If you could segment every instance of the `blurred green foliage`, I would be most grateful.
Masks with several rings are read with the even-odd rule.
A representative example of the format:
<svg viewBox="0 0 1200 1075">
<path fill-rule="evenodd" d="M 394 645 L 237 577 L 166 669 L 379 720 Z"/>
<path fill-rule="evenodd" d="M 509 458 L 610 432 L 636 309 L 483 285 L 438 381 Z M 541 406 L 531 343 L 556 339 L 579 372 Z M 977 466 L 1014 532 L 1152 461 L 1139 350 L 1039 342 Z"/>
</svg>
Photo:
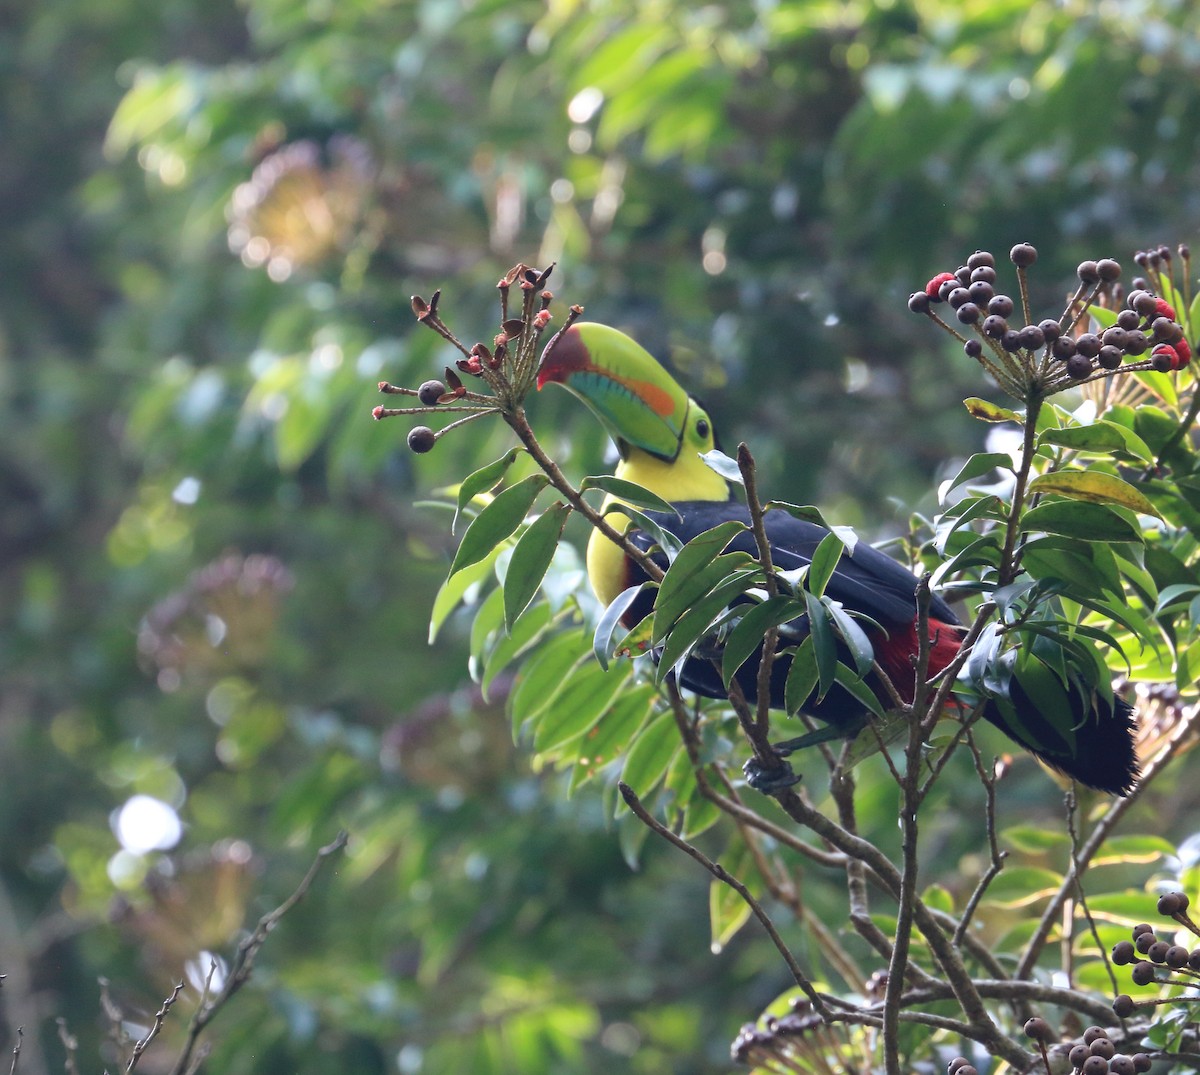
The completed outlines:
<svg viewBox="0 0 1200 1075">
<path fill-rule="evenodd" d="M 882 529 L 978 446 L 960 398 L 987 391 L 975 368 L 904 311 L 903 296 L 968 248 L 1037 240 L 1051 281 L 1081 258 L 1191 237 L 1200 208 L 1197 16 L 1169 0 L 1101 4 L 733 2 L 693 8 L 650 0 L 163 3 L 13 0 L 3 15 L 0 291 L 0 915 L 4 1017 L 27 1028 L 22 1072 L 61 1065 L 51 1017 L 65 1015 L 84 1055 L 114 1066 L 94 979 L 109 977 L 116 1001 L 143 1027 L 187 962 L 229 947 L 237 929 L 289 893 L 317 845 L 349 827 L 351 851 L 272 938 L 255 982 L 216 1026 L 213 1071 L 724 1071 L 730 1037 L 786 984 L 774 955 L 747 929 L 720 956 L 709 955 L 706 877 L 653 844 L 630 872 L 605 794 L 532 769 L 511 741 L 500 681 L 486 704 L 464 676 L 468 624 L 453 618 L 429 650 L 427 614 L 453 548 L 444 516 L 413 503 L 510 446 L 501 427 L 482 425 L 419 460 L 368 417 L 379 378 L 414 384 L 442 369 L 446 349 L 413 325 L 407 296 L 446 286 L 460 324 L 491 325 L 493 284 L 511 262 L 561 260 L 557 294 L 632 332 L 707 396 L 728 441 L 751 440 L 771 496 L 823 504 L 836 519 Z M 601 459 L 600 434 L 560 400 L 537 399 L 535 419 L 554 455 L 581 473 Z M 179 845 L 160 851 L 120 842 L 120 811 L 138 794 L 166 803 L 185 826 Z M 955 822 L 979 803 L 961 802 L 926 826 L 951 884 L 979 850 Z M 1180 836 L 1196 792 L 1168 779 L 1156 804 L 1161 831 Z M 893 792 L 868 785 L 859 811 L 892 840 Z M 816 916 L 844 914 L 837 895 L 814 883 L 805 896 Z M 1030 815 L 1054 790 L 1031 770 L 1020 773 Z"/>
</svg>

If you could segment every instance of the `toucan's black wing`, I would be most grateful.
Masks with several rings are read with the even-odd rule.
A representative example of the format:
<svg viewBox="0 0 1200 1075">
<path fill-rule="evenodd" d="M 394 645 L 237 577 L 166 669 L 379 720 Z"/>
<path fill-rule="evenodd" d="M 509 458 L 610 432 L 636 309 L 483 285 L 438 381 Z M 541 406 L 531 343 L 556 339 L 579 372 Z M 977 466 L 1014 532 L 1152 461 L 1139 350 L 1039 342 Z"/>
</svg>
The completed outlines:
<svg viewBox="0 0 1200 1075">
<path fill-rule="evenodd" d="M 865 615 L 888 627 L 911 624 L 916 612 L 917 578 L 895 560 L 864 542 L 859 542 L 852 553 L 844 552 L 824 592 L 848 609 Z M 826 528 L 779 511 L 770 511 L 763 517 L 775 567 L 789 572 L 810 563 L 817 546 L 830 533 Z M 694 501 L 675 504 L 677 514 L 649 513 L 653 521 L 685 542 L 725 521 L 736 520 L 750 524 L 749 510 L 737 502 L 716 502 Z M 935 594 L 930 601 L 930 617 L 954 625 L 960 622 L 943 599 Z M 728 549 L 757 555 L 757 548 L 753 535 L 746 531 L 734 538 Z M 644 535 L 638 535 L 638 544 L 649 548 L 650 540 Z"/>
</svg>

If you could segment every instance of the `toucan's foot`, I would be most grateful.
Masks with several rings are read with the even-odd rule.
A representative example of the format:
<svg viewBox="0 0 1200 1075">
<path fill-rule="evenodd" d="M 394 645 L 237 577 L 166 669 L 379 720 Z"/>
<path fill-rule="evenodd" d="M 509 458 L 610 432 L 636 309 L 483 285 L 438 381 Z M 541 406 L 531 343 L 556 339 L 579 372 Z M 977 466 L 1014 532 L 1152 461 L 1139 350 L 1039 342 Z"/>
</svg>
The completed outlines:
<svg viewBox="0 0 1200 1075">
<path fill-rule="evenodd" d="M 749 759 L 743 766 L 743 773 L 749 786 L 764 794 L 770 795 L 797 784 L 802 778 L 783 757 L 779 756 L 776 764 L 768 768 L 765 764 L 754 758 Z"/>
</svg>

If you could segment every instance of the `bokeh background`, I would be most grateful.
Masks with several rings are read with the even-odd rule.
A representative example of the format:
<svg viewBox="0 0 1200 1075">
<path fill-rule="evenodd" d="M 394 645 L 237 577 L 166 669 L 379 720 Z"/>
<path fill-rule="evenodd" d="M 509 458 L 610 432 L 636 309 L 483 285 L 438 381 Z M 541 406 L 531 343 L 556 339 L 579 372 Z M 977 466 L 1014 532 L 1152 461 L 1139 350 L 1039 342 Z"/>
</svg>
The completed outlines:
<svg viewBox="0 0 1200 1075">
<path fill-rule="evenodd" d="M 500 423 L 475 425 L 418 459 L 405 449 L 403 425 L 370 421 L 378 379 L 414 385 L 443 368 L 448 348 L 413 322 L 408 297 L 443 287 L 445 316 L 470 341 L 495 332 L 495 281 L 513 262 L 557 263 L 556 295 L 634 333 L 707 400 L 729 444 L 750 440 L 769 496 L 820 506 L 873 537 L 895 533 L 984 435 L 959 400 L 991 390 L 961 352 L 905 308 L 906 295 L 977 248 L 1036 242 L 1035 300 L 1054 309 L 1080 260 L 1195 239 L 1200 213 L 1200 19 L 1185 0 L 887 0 L 879 3 L 743 0 L 696 5 L 657 0 L 8 0 L 0 6 L 0 834 L 0 1046 L 26 1026 L 21 1073 L 63 1069 L 55 1015 L 78 1037 L 81 1066 L 116 1068 L 97 978 L 137 1030 L 181 975 L 194 984 L 209 951 L 228 955 L 238 930 L 289 893 L 317 847 L 348 827 L 351 848 L 271 940 L 254 981 L 215 1025 L 210 1069 L 224 1073 L 727 1072 L 731 1037 L 787 984 L 785 970 L 750 927 L 718 954 L 709 952 L 707 877 L 672 851 L 638 841 L 601 780 L 566 798 L 564 780 L 511 740 L 501 681 L 485 701 L 466 673 L 467 615 L 427 646 L 428 611 L 453 548 L 446 513 L 419 503 L 509 446 Z M 601 434 L 565 396 L 531 401 L 534 428 L 574 475 L 604 463 Z M 979 850 L 953 827 L 961 801 L 931 838 L 948 878 Z M 184 1021 L 173 1016 L 141 1070 L 165 1070 Z M 1156 801 L 1158 831 L 1182 830 L 1192 797 Z M 866 783 L 862 815 L 894 828 L 887 796 Z M 812 906 L 842 913 L 818 874 L 805 880 Z M 1059 792 L 1028 765 L 1029 808 Z"/>
</svg>

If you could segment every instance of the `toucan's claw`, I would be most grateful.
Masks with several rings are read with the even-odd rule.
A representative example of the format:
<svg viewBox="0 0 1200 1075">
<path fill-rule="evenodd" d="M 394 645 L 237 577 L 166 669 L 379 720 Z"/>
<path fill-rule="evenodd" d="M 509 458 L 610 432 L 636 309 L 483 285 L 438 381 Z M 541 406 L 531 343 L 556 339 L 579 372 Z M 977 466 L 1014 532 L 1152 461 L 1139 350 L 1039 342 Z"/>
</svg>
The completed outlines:
<svg viewBox="0 0 1200 1075">
<path fill-rule="evenodd" d="M 795 772 L 790 764 L 780 756 L 777 763 L 769 768 L 755 758 L 750 759 L 743 765 L 743 773 L 749 786 L 764 794 L 771 795 L 797 784 L 803 778 Z"/>
</svg>

